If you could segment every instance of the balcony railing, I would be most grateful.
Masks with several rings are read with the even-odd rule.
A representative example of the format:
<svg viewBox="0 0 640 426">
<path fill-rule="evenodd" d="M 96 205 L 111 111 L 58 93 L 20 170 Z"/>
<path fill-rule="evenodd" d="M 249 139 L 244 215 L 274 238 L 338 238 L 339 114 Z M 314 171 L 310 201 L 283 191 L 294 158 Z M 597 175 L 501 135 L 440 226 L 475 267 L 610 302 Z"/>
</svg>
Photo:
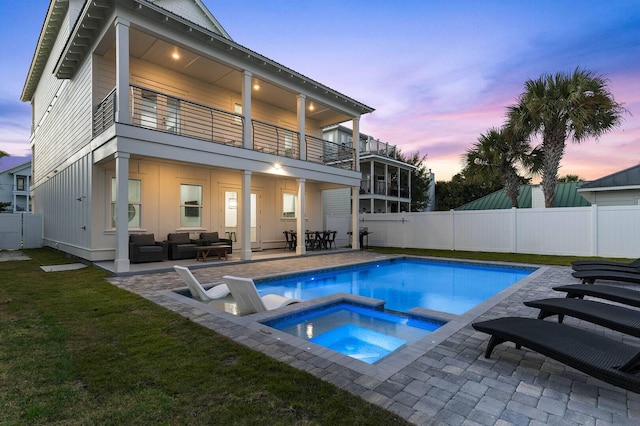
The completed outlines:
<svg viewBox="0 0 640 426">
<path fill-rule="evenodd" d="M 402 198 L 410 198 L 410 191 L 408 186 L 401 186 L 398 188 L 397 184 L 393 183 L 390 184 L 386 181 L 382 180 L 375 180 L 373 187 L 373 195 L 379 195 L 388 196 Z M 360 194 L 371 194 L 371 184 L 370 180 L 366 179 L 367 180 L 361 180 L 360 189 Z"/>
<path fill-rule="evenodd" d="M 95 137 L 102 133 L 115 122 L 115 105 L 116 91 L 115 87 L 98 105 L 93 115 L 93 137 Z"/>
<path fill-rule="evenodd" d="M 369 139 L 363 142 L 361 139 L 359 149 L 361 154 L 375 154 L 386 157 L 390 158 L 397 159 L 397 147 L 373 138 L 369 138 Z"/>
<path fill-rule="evenodd" d="M 243 147 L 243 131 L 244 119 L 242 115 L 229 112 L 137 86 L 131 85 L 130 90 L 130 119 L 132 125 L 164 132 L 237 147 Z M 307 158 L 300 158 L 300 134 L 295 131 L 252 119 L 252 146 L 253 150 L 278 156 L 304 160 L 316 163 L 352 170 L 356 170 L 355 152 L 353 148 L 310 136 L 305 137 Z M 116 94 L 114 89 L 97 107 L 94 113 L 93 128 L 94 138 L 115 123 L 115 102 Z"/>
</svg>

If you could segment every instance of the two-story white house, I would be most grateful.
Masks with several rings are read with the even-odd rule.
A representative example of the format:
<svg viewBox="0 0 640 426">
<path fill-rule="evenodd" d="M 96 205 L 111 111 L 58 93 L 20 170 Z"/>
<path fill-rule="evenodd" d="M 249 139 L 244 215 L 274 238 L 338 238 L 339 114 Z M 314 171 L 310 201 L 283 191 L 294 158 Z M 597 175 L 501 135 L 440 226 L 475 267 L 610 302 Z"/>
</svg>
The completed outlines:
<svg viewBox="0 0 640 426">
<path fill-rule="evenodd" d="M 235 42 L 200 0 L 51 0 L 20 99 L 32 104 L 32 131 L 34 212 L 44 214 L 44 244 L 92 261 L 114 259 L 116 273 L 129 271 L 128 236 L 134 233 L 153 233 L 156 240 L 166 239 L 168 233 L 235 232 L 234 250 L 244 259 L 251 259 L 252 248 L 283 247 L 283 230 L 322 229 L 322 190 L 347 187 L 358 197 L 361 176 L 357 151 L 322 139 L 322 128 L 351 120 L 353 140 L 359 140 L 359 118 L 374 109 Z M 357 228 L 358 202 L 352 206 L 352 229 Z M 298 246 L 297 253 L 303 254 L 306 248 Z"/>
<path fill-rule="evenodd" d="M 31 199 L 30 195 L 31 171 L 31 161 L 28 161 L 0 172 L 0 202 L 11 204 L 3 211 L 14 213 L 27 213 L 31 212 Z"/>
</svg>

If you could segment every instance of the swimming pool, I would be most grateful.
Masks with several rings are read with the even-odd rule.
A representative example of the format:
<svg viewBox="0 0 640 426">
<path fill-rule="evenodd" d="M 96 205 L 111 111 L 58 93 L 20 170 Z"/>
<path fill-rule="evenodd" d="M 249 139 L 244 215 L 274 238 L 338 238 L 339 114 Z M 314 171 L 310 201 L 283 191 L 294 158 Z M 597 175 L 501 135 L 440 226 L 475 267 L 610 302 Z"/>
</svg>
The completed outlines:
<svg viewBox="0 0 640 426">
<path fill-rule="evenodd" d="M 342 292 L 386 301 L 384 309 L 406 312 L 414 308 L 421 308 L 453 314 L 461 314 L 483 302 L 533 272 L 534 268 L 511 267 L 491 265 L 429 260 L 404 257 L 376 262 L 278 278 L 273 278 L 255 281 L 260 294 L 272 293 L 304 300 L 309 300 Z"/>
</svg>

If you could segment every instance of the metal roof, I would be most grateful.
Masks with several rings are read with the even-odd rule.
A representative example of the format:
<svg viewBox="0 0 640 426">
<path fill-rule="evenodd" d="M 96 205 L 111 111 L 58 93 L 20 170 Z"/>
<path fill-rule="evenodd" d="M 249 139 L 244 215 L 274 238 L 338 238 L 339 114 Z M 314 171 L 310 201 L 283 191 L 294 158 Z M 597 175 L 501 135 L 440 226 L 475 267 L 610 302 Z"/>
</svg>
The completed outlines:
<svg viewBox="0 0 640 426">
<path fill-rule="evenodd" d="M 576 191 L 584 182 L 560 182 L 556 188 L 556 194 L 553 207 L 586 207 L 592 205 Z M 505 209 L 510 209 L 512 206 L 510 201 L 503 189 L 458 207 L 454 210 L 482 210 Z M 518 200 L 519 208 L 532 208 L 532 191 L 533 185 L 521 185 Z"/>
<path fill-rule="evenodd" d="M 640 186 L 640 165 L 637 165 L 614 173 L 593 181 L 585 183 L 580 189 L 583 191 L 607 188 L 619 187 Z"/>
</svg>

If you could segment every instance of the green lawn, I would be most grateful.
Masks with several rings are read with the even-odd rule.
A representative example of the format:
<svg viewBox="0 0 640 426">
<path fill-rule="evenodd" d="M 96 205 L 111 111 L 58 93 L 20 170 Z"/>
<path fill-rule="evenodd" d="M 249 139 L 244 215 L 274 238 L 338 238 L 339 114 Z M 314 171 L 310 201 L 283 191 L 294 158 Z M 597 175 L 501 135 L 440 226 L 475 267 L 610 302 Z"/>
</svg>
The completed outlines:
<svg viewBox="0 0 640 426">
<path fill-rule="evenodd" d="M 402 419 L 313 376 L 251 350 L 138 296 L 107 283 L 105 272 L 92 267 L 73 271 L 45 273 L 38 266 L 72 262 L 60 254 L 46 249 L 24 250 L 32 261 L 0 262 L 0 424 L 211 424 L 240 425 L 253 424 L 312 425 L 344 424 L 379 425 L 406 424 Z"/>
</svg>

